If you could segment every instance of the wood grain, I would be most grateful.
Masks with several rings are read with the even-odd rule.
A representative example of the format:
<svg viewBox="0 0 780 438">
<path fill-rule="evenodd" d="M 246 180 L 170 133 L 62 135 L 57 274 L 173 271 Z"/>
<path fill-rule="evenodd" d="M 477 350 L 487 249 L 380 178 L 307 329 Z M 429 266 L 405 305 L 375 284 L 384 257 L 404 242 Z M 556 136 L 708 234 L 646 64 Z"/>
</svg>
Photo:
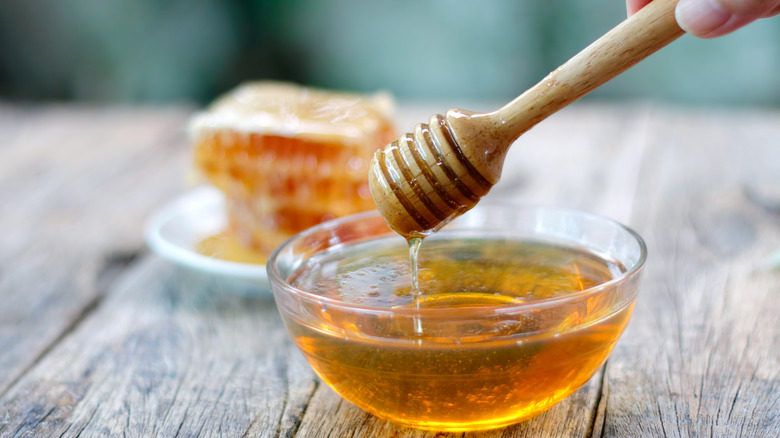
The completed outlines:
<svg viewBox="0 0 780 438">
<path fill-rule="evenodd" d="M 775 113 L 760 125 L 748 114 L 714 113 L 698 118 L 681 113 L 655 113 L 641 179 L 633 220 L 648 242 L 650 259 L 642 293 L 631 326 L 608 363 L 609 388 L 605 433 L 610 436 L 776 436 L 780 428 L 780 326 L 776 321 L 780 310 L 780 273 L 762 269 L 762 260 L 780 245 L 780 215 L 754 202 L 745 194 L 754 177 L 764 174 L 760 167 L 780 162 L 780 115 Z M 760 159 L 743 160 L 759 148 L 768 153 Z M 780 173 L 769 177 L 780 186 Z"/>
<path fill-rule="evenodd" d="M 142 223 L 155 208 L 187 188 L 189 150 L 183 130 L 189 108 L 97 108 L 64 106 L 0 107 L 0 127 L 5 135 L 0 143 L 0 228 L 13 231 L 0 236 L 0 436 L 79 436 L 456 437 L 731 436 L 772 437 L 780 427 L 780 328 L 775 320 L 780 308 L 780 272 L 762 268 L 762 261 L 780 245 L 780 200 L 754 188 L 780 183 L 770 163 L 780 161 L 780 115 L 776 112 L 695 112 L 644 104 L 640 105 L 573 105 L 524 135 L 510 153 L 504 175 L 485 201 L 559 205 L 609 216 L 634 226 L 645 238 L 651 251 L 640 299 L 629 327 L 605 368 L 570 398 L 530 421 L 501 430 L 469 433 L 440 433 L 406 429 L 378 419 L 342 400 L 316 377 L 290 341 L 270 299 L 227 292 L 219 283 L 176 267 L 146 252 L 141 237 Z M 407 107 L 400 125 L 430 113 L 431 107 Z"/>
<path fill-rule="evenodd" d="M 59 343 L 4 396 L 8 417 L 2 426 L 15 434 L 103 436 L 127 433 L 136 436 L 243 436 L 274 436 L 281 430 L 294 430 L 316 384 L 311 370 L 286 336 L 272 300 L 260 297 L 242 296 L 207 287 L 201 282 L 187 279 L 188 273 L 175 270 L 157 258 L 147 258 L 132 268 L 132 275 L 125 275 L 90 318 Z"/>
<path fill-rule="evenodd" d="M 182 126 L 188 111 L 181 108 L 170 109 L 158 108 L 136 109 L 57 106 L 14 108 L 0 105 L 0 117 L 3 135 L 0 144 L 0 225 L 4 231 L 0 236 L 0 292 L 4 304 L 0 308 L 0 394 L 4 393 L 14 381 L 99 303 L 114 270 L 144 251 L 139 236 L 144 217 L 166 196 L 171 196 L 181 186 L 183 133 Z"/>
</svg>

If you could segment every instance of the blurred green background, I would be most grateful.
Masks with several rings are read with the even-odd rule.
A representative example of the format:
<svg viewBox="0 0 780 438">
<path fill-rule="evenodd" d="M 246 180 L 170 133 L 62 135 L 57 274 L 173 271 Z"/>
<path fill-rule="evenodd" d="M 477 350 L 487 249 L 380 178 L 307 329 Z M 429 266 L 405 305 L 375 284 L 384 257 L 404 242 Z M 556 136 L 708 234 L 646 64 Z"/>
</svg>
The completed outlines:
<svg viewBox="0 0 780 438">
<path fill-rule="evenodd" d="M 206 102 L 243 81 L 253 79 L 280 79 L 329 88 L 359 91 L 389 90 L 401 99 L 427 99 L 454 98 L 509 101 L 625 17 L 624 0 L 396 0 L 392 1 L 342 0 L 27 0 L 3 2 L 0 12 L 0 100 L 78 100 L 96 102 Z M 758 22 L 729 36 L 709 41 L 686 36 L 590 95 L 589 99 L 660 99 L 692 105 L 755 105 L 780 106 L 780 17 Z"/>
</svg>

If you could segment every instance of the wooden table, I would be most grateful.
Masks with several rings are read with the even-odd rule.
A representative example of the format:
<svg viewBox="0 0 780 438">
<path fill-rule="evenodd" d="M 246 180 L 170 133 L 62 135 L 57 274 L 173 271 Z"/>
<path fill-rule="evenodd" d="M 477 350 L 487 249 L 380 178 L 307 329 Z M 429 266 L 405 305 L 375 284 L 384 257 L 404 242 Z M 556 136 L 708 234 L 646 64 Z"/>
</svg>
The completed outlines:
<svg viewBox="0 0 780 438">
<path fill-rule="evenodd" d="M 465 435 L 410 430 L 376 419 L 338 397 L 314 375 L 283 329 L 272 299 L 231 293 L 188 280 L 174 264 L 149 253 L 142 238 L 143 224 L 154 210 L 190 188 L 190 152 L 185 130 L 191 107 L 92 107 L 63 105 L 21 106 L 0 103 L 0 337 L 0 436 L 126 436 L 444 437 Z M 497 431 L 464 434 L 469 437 L 606 436 L 716 436 L 777 437 L 780 432 L 780 272 L 768 267 L 780 243 L 780 113 L 776 110 L 688 110 L 648 104 L 598 105 L 577 104 L 560 112 L 524 136 L 510 152 L 503 179 L 488 197 L 527 203 L 566 206 L 612 217 L 634 227 L 647 241 L 650 257 L 633 319 L 607 364 L 579 391 L 549 411 L 523 424 Z M 403 130 L 443 107 L 409 106 L 401 115 Z"/>
</svg>

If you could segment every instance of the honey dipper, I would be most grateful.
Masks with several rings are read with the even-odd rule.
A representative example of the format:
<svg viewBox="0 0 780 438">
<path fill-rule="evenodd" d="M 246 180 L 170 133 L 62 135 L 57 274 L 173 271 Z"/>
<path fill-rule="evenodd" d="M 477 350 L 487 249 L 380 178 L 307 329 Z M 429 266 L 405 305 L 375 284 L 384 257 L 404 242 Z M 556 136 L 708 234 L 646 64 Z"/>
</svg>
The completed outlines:
<svg viewBox="0 0 780 438">
<path fill-rule="evenodd" d="M 477 113 L 459 109 L 450 109 L 443 115 L 434 115 L 427 124 L 418 124 L 415 129 L 376 153 L 369 168 L 369 187 L 376 206 L 394 231 L 407 238 L 420 237 L 430 234 L 454 218 L 473 207 L 499 180 L 507 151 L 519 136 L 547 117 L 601 85 L 674 40 L 684 33 L 675 20 L 674 11 L 677 0 L 655 0 L 598 39 L 531 88 L 500 109 L 487 113 Z"/>
</svg>

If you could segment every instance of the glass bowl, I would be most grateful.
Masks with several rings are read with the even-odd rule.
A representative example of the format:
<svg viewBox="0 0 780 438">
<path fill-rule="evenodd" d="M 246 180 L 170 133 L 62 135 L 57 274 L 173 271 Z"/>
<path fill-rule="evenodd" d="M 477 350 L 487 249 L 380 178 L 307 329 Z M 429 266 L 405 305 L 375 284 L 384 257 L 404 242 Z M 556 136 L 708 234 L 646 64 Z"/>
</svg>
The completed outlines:
<svg viewBox="0 0 780 438">
<path fill-rule="evenodd" d="M 629 320 L 637 296 L 640 274 L 647 250 L 639 234 L 612 220 L 584 213 L 553 208 L 481 204 L 423 241 L 419 255 L 420 295 L 411 289 L 407 241 L 392 232 L 378 212 L 367 212 L 326 222 L 295 236 L 276 249 L 267 263 L 268 276 L 278 309 L 291 336 L 318 375 L 342 397 L 378 417 L 403 425 L 422 429 L 448 431 L 482 430 L 507 426 L 543 412 L 585 384 L 605 362 Z"/>
</svg>

